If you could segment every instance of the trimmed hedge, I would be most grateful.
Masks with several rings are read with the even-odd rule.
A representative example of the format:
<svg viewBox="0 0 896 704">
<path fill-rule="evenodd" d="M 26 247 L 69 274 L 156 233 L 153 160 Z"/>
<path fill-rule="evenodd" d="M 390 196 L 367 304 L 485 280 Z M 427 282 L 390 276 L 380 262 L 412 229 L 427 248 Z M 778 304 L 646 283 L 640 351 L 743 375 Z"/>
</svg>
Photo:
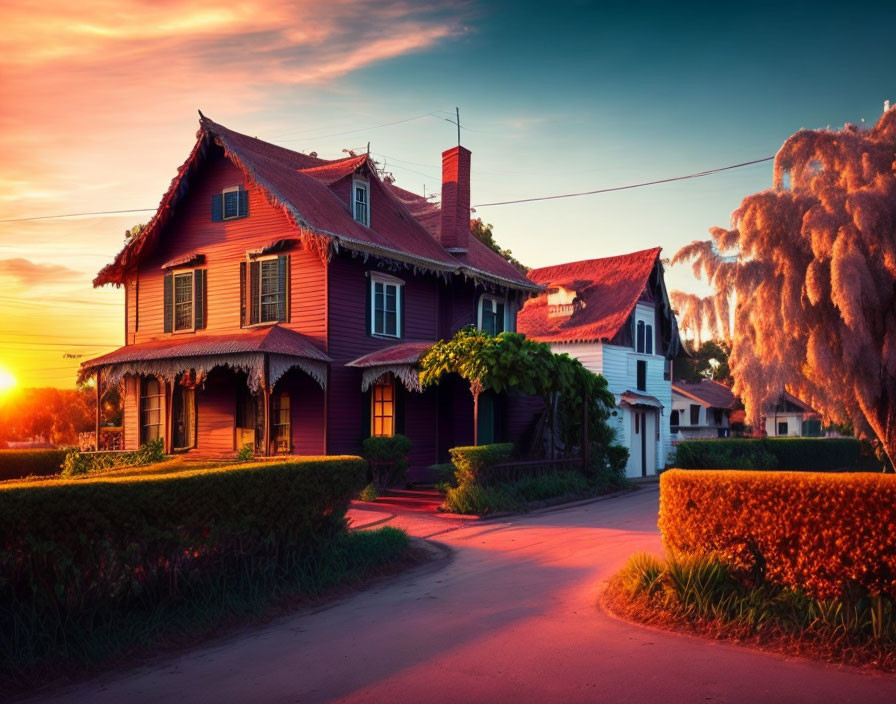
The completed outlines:
<svg viewBox="0 0 896 704">
<path fill-rule="evenodd" d="M 363 484 L 366 464 L 360 457 L 345 457 L 258 463 L 169 474 L 8 484 L 0 488 L 0 632 L 11 634 L 22 622 L 40 623 L 41 638 L 14 646 L 35 648 L 39 642 L 58 642 L 67 629 L 109 619 L 132 610 L 153 608 L 224 574 L 249 572 L 294 560 L 316 537 L 342 529 L 350 500 Z"/>
<path fill-rule="evenodd" d="M 856 471 L 860 469 L 861 443 L 855 438 L 763 438 L 752 439 L 687 440 L 677 444 L 674 466 L 683 469 L 742 469 L 796 471 L 833 471 L 837 470 Z"/>
<path fill-rule="evenodd" d="M 685 554 L 712 555 L 756 581 L 768 580 L 779 585 L 801 590 L 816 598 L 841 598 L 852 589 L 896 598 L 896 476 L 879 474 L 841 474 L 708 471 L 694 472 L 675 469 L 661 474 L 659 525 L 666 548 L 673 556 Z"/>
<path fill-rule="evenodd" d="M 456 478 L 459 485 L 468 483 L 485 484 L 489 483 L 488 469 L 497 464 L 507 462 L 512 458 L 514 451 L 514 443 L 499 443 L 487 445 L 455 447 L 449 450 L 452 463 L 456 469 Z"/>
<path fill-rule="evenodd" d="M 0 451 L 0 481 L 24 478 L 30 476 L 48 476 L 60 473 L 62 464 L 67 454 L 67 450 L 61 449 L 5 449 Z"/>
</svg>

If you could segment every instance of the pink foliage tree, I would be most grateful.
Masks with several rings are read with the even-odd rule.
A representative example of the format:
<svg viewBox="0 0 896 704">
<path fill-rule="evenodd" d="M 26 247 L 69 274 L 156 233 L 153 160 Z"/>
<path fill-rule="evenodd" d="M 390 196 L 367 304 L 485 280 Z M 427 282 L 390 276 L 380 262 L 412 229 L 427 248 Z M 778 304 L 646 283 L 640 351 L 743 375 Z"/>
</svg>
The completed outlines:
<svg viewBox="0 0 896 704">
<path fill-rule="evenodd" d="M 732 216 L 730 229 L 711 228 L 711 240 L 693 242 L 677 252 L 672 263 L 692 261 L 695 275 L 707 277 L 719 302 L 735 300 L 730 365 L 736 392 L 742 397 L 750 417 L 756 418 L 763 407 L 777 400 L 784 388 L 815 406 L 829 421 L 850 422 L 860 435 L 877 440 L 892 463 L 896 460 L 896 110 L 892 108 L 870 130 L 848 125 L 839 130 L 802 130 L 789 137 L 775 157 L 774 188 L 746 197 Z"/>
</svg>

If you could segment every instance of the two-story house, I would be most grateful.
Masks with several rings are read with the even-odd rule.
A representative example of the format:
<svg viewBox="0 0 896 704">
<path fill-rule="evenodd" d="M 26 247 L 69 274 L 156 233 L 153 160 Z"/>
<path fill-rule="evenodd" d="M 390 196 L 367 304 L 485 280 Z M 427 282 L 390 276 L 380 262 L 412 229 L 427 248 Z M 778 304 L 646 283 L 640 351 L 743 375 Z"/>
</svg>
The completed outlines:
<svg viewBox="0 0 896 704">
<path fill-rule="evenodd" d="M 472 442 L 472 401 L 467 384 L 449 376 L 437 387 L 421 391 L 414 365 L 433 342 L 473 323 L 494 332 L 515 328 L 517 311 L 525 297 L 540 287 L 470 234 L 470 152 L 460 145 L 444 152 L 441 208 L 380 178 L 367 154 L 330 161 L 296 152 L 234 132 L 202 116 L 196 143 L 147 226 L 95 277 L 94 286 L 119 285 L 125 291 L 125 346 L 82 364 L 81 378 L 98 377 L 98 389 L 123 384 L 124 448 L 132 449 L 147 441 L 162 437 L 166 449 L 227 457 L 248 444 L 259 454 L 291 453 L 309 455 L 354 453 L 365 436 L 404 433 L 413 440 L 412 465 L 424 466 L 446 459 L 448 448 Z"/>
<path fill-rule="evenodd" d="M 610 421 L 617 433 L 616 442 L 630 448 L 627 477 L 649 476 L 664 467 L 671 445 L 668 417 L 671 410 L 671 360 L 679 353 L 680 341 L 676 319 L 668 299 L 659 247 L 625 255 L 583 261 L 531 270 L 528 275 L 531 280 L 545 287 L 545 291 L 525 304 L 518 317 L 518 330 L 533 339 L 549 343 L 555 353 L 566 353 L 578 359 L 588 369 L 605 377 L 618 405 Z"/>
</svg>

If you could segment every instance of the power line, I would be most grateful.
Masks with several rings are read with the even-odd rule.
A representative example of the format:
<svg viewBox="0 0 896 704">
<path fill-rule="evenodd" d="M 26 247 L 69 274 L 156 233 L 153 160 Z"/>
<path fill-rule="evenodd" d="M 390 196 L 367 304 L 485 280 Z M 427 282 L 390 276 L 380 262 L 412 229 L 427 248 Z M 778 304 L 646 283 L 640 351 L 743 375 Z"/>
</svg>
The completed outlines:
<svg viewBox="0 0 896 704">
<path fill-rule="evenodd" d="M 0 219 L 0 223 L 54 219 L 93 216 L 99 216 L 125 214 L 143 212 L 154 212 L 158 208 L 146 208 L 144 209 L 136 209 L 79 213 L 43 216 L 38 216 L 19 218 Z"/>
<path fill-rule="evenodd" d="M 725 171 L 774 160 L 774 155 L 763 158 L 690 174 L 651 181 L 621 186 L 598 189 L 590 191 L 535 197 L 513 200 L 479 204 L 471 206 L 475 208 L 532 202 L 567 198 L 598 194 L 637 188 L 671 182 L 702 177 Z"/>
</svg>

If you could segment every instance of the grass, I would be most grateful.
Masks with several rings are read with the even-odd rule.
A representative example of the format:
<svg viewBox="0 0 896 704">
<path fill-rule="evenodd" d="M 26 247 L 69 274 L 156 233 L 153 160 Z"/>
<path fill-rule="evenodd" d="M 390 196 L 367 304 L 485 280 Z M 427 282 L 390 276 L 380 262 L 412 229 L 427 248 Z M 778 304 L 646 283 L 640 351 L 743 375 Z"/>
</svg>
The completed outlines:
<svg viewBox="0 0 896 704">
<path fill-rule="evenodd" d="M 549 474 L 525 477 L 515 482 L 484 486 L 476 483 L 463 483 L 459 486 L 442 485 L 446 495 L 443 508 L 454 513 L 472 515 L 480 515 L 497 512 L 520 512 L 546 501 L 571 500 L 599 495 L 627 485 L 624 480 L 601 477 L 591 479 L 576 471 L 566 471 Z"/>
<path fill-rule="evenodd" d="M 161 649 L 191 645 L 234 626 L 249 623 L 317 600 L 338 590 L 357 588 L 373 577 L 391 571 L 416 559 L 410 552 L 407 533 L 389 526 L 377 530 L 341 532 L 318 540 L 311 548 L 280 562 L 245 561 L 240 570 L 211 575 L 195 583 L 166 604 L 132 604 L 120 609 L 100 609 L 81 618 L 63 618 L 59 624 L 42 622 L 22 603 L 0 604 L 0 622 L 11 624 L 0 641 L 0 691 L 23 690 L 52 678 L 87 673 Z"/>
<path fill-rule="evenodd" d="M 735 574 L 724 564 L 708 556 L 683 556 L 663 561 L 649 554 L 639 554 L 632 557 L 623 569 L 611 579 L 605 595 L 606 605 L 617 615 L 643 623 L 719 639 L 739 642 L 770 650 L 806 656 L 827 661 L 896 672 L 896 603 L 885 595 L 871 595 L 857 591 L 835 600 L 816 599 L 796 590 L 780 587 L 766 582 L 754 583 L 753 578 Z"/>
</svg>

